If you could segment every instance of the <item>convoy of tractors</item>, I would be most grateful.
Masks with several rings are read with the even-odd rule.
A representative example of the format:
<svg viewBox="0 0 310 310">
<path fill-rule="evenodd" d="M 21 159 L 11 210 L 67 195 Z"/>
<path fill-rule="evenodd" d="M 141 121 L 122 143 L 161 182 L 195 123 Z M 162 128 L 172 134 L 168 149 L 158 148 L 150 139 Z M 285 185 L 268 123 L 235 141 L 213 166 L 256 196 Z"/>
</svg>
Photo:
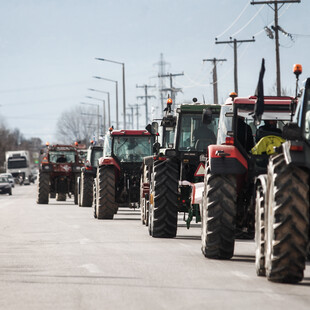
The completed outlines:
<svg viewBox="0 0 310 310">
<path fill-rule="evenodd" d="M 203 255 L 210 259 L 232 259 L 236 239 L 255 239 L 256 253 L 255 267 L 258 276 L 265 276 L 272 282 L 296 283 L 302 280 L 306 261 L 309 256 L 310 233 L 309 224 L 310 212 L 309 201 L 310 141 L 310 78 L 306 80 L 303 88 L 298 91 L 298 79 L 301 72 L 301 65 L 295 65 L 294 70 L 297 79 L 295 96 L 264 96 L 259 90 L 255 96 L 239 97 L 233 92 L 223 105 L 201 104 L 194 98 L 192 104 L 182 104 L 172 111 L 172 101 L 169 97 L 162 120 L 148 125 L 145 130 L 116 130 L 110 128 L 104 138 L 104 146 L 93 144 L 88 148 L 86 159 L 80 158 L 77 145 L 47 145 L 41 152 L 41 161 L 38 182 L 37 204 L 47 204 L 52 197 L 61 202 L 72 196 L 79 207 L 92 207 L 95 219 L 112 219 L 120 207 L 140 208 L 142 224 L 146 226 L 150 236 L 156 238 L 173 238 L 177 235 L 178 221 L 182 212 L 188 229 L 192 221 L 201 222 L 201 247 Z"/>
</svg>

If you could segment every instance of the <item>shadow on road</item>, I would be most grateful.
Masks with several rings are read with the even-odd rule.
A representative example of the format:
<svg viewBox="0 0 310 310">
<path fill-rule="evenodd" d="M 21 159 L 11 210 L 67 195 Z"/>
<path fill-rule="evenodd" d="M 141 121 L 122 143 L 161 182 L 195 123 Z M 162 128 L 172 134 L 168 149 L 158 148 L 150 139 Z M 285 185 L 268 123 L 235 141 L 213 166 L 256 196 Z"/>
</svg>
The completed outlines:
<svg viewBox="0 0 310 310">
<path fill-rule="evenodd" d="M 255 263 L 255 256 L 249 255 L 235 255 L 229 260 L 237 262 L 244 262 Z"/>
<path fill-rule="evenodd" d="M 199 236 L 194 236 L 182 235 L 178 235 L 174 238 L 176 239 L 185 240 L 201 240 L 201 237 Z"/>
</svg>

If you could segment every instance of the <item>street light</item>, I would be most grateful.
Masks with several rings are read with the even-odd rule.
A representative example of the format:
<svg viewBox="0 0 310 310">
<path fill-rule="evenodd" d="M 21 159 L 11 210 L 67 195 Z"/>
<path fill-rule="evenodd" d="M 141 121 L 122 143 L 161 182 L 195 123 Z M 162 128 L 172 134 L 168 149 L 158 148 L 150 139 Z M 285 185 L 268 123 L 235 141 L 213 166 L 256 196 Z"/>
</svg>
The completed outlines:
<svg viewBox="0 0 310 310">
<path fill-rule="evenodd" d="M 99 104 L 88 103 L 84 102 L 80 102 L 80 104 L 95 106 L 97 106 L 97 141 L 99 144 L 99 115 L 100 117 L 99 112 Z"/>
<path fill-rule="evenodd" d="M 106 129 L 106 122 L 105 107 L 105 100 L 98 98 L 90 96 L 86 96 L 86 98 L 97 100 L 102 102 L 103 104 L 102 108 L 103 114 L 102 112 L 103 128 L 103 133 L 105 133 Z"/>
<path fill-rule="evenodd" d="M 122 65 L 122 73 L 123 91 L 123 115 L 124 129 L 126 129 L 126 106 L 125 89 L 125 63 L 120 62 L 112 60 L 110 60 L 103 58 L 95 58 L 96 60 L 105 61 Z"/>
<path fill-rule="evenodd" d="M 94 89 L 92 88 L 88 88 L 88 90 L 98 92 L 107 94 L 108 102 L 108 126 L 111 126 L 111 119 L 110 104 L 110 92 L 99 90 Z"/>
<path fill-rule="evenodd" d="M 112 82 L 114 82 L 116 87 L 116 126 L 117 128 L 115 129 L 119 129 L 119 125 L 118 112 L 118 81 L 112 80 L 113 79 L 108 79 L 103 77 L 95 76 L 92 77 L 94 78 L 104 80 Z"/>
</svg>

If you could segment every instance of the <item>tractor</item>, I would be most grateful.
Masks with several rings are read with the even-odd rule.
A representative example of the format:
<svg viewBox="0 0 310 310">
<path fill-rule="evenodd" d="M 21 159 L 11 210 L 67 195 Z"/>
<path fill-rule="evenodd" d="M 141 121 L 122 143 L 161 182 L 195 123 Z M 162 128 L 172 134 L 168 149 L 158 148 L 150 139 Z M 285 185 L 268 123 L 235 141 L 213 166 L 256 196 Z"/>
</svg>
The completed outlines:
<svg viewBox="0 0 310 310">
<path fill-rule="evenodd" d="M 151 155 L 154 142 L 154 135 L 150 134 L 147 130 L 115 130 L 111 127 L 105 136 L 103 156 L 99 160 L 99 165 L 97 169 L 97 173 L 94 186 L 94 217 L 98 219 L 113 219 L 119 207 L 135 207 L 139 205 L 140 199 L 140 177 L 142 161 L 143 157 Z"/>
<path fill-rule="evenodd" d="M 298 97 L 298 79 L 301 72 L 301 65 L 294 65 L 294 71 L 296 78 L 296 96 L 292 102 L 292 120 L 283 129 L 283 136 L 286 140 L 277 150 L 277 154 L 270 157 L 266 175 L 261 176 L 259 185 L 256 191 L 256 264 L 256 271 L 258 276 L 266 275 L 268 280 L 275 282 L 296 283 L 303 279 L 306 259 L 309 254 L 309 242 L 310 238 L 309 219 L 310 215 L 309 198 L 310 154 L 310 77 L 305 82 L 302 94 Z"/>
<path fill-rule="evenodd" d="M 164 117 L 160 120 L 160 124 L 159 128 L 157 122 L 153 122 L 152 125 L 148 125 L 146 128 L 151 134 L 156 135 L 157 139 L 153 147 L 153 151 L 156 156 L 160 153 L 164 153 L 168 147 L 173 147 L 175 129 L 176 121 L 176 117 L 172 113 L 171 107 L 172 103 L 172 99 L 168 98 L 167 102 L 167 106 L 164 111 L 165 111 Z M 149 214 L 150 180 L 151 180 L 153 164 L 154 160 L 154 154 L 143 158 L 141 178 L 140 185 L 141 186 L 140 193 L 140 204 L 141 216 L 142 224 L 148 226 Z"/>
<path fill-rule="evenodd" d="M 236 93 L 232 93 L 230 97 L 222 107 L 220 116 L 217 143 L 208 147 L 208 158 L 206 162 L 202 208 L 202 221 L 201 230 L 202 252 L 207 258 L 218 259 L 230 259 L 234 254 L 235 238 L 254 239 L 255 213 L 255 186 L 258 176 L 267 172 L 268 157 L 274 152 L 274 146 L 279 146 L 283 143 L 282 132 L 284 124 L 290 120 L 291 103 L 294 98 L 285 96 L 281 97 L 263 96 L 237 97 Z M 263 102 L 265 111 L 261 116 L 260 127 L 256 128 L 257 102 Z"/>
<path fill-rule="evenodd" d="M 149 206 L 148 219 L 149 233 L 152 237 L 161 238 L 172 238 L 176 236 L 177 232 L 177 224 L 179 212 L 184 212 L 184 218 L 188 229 L 193 218 L 196 217 L 196 222 L 200 222 L 200 213 L 198 204 L 192 204 L 192 185 L 203 180 L 205 156 L 208 145 L 215 143 L 218 124 L 219 115 L 221 107 L 218 105 L 208 105 L 198 103 L 195 97 L 192 104 L 182 104 L 176 111 L 176 121 L 174 139 L 174 143 L 166 148 L 161 149 L 153 158 L 151 173 L 149 196 Z"/>
<path fill-rule="evenodd" d="M 72 194 L 76 205 L 78 202 L 78 198 L 77 179 L 80 174 L 83 163 L 80 161 L 76 147 L 71 145 L 47 145 L 46 149 L 41 151 L 41 162 L 39 171 L 37 203 L 40 204 L 48 204 L 50 198 L 56 198 L 57 201 L 65 201 L 67 194 L 70 199 Z"/>
<path fill-rule="evenodd" d="M 81 170 L 81 174 L 78 180 L 78 185 L 79 189 L 78 204 L 81 207 L 92 207 L 93 199 L 93 182 L 95 178 L 97 173 L 98 161 L 101 156 L 102 158 L 103 151 L 103 147 L 99 145 L 95 145 L 93 140 L 87 151 L 87 154 L 85 160 L 85 166 Z"/>
</svg>

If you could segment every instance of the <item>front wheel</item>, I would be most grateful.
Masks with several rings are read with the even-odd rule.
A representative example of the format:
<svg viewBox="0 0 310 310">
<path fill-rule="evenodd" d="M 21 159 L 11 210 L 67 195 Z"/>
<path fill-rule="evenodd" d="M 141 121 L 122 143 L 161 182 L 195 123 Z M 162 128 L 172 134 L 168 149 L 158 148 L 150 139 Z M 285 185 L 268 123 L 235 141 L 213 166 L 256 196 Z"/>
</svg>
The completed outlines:
<svg viewBox="0 0 310 310">
<path fill-rule="evenodd" d="M 177 231 L 178 203 L 178 181 L 179 177 L 178 168 L 178 163 L 172 159 L 168 159 L 164 161 L 154 161 L 151 188 L 149 214 L 149 232 L 152 237 L 161 238 L 175 238 Z"/>
<path fill-rule="evenodd" d="M 38 181 L 38 191 L 37 200 L 37 204 L 48 204 L 49 198 L 49 174 L 41 172 L 39 172 Z"/>
<path fill-rule="evenodd" d="M 309 237 L 309 176 L 307 171 L 298 167 L 291 165 L 287 165 L 283 154 L 279 154 L 271 158 L 268 167 L 268 176 L 267 183 L 269 195 L 266 215 L 267 213 L 266 244 L 265 254 L 266 260 L 266 273 L 268 280 L 276 282 L 293 283 L 297 283 L 303 279 L 303 275 L 307 253 L 307 248 Z"/>
<path fill-rule="evenodd" d="M 102 166 L 98 168 L 98 181 L 96 195 L 96 213 L 98 219 L 113 219 L 114 215 L 117 211 L 117 205 L 115 201 L 115 170 L 114 166 Z"/>
<path fill-rule="evenodd" d="M 233 175 L 221 175 L 211 174 L 209 167 L 205 179 L 205 186 L 202 210 L 202 230 L 201 234 L 202 244 L 202 251 L 205 257 L 215 259 L 230 259 L 233 255 L 234 251 L 237 205 L 237 198 L 236 177 Z"/>
<path fill-rule="evenodd" d="M 93 196 L 93 177 L 91 174 L 87 174 L 83 172 L 81 173 L 80 184 L 80 206 L 83 207 L 90 207 L 92 206 Z"/>
</svg>

